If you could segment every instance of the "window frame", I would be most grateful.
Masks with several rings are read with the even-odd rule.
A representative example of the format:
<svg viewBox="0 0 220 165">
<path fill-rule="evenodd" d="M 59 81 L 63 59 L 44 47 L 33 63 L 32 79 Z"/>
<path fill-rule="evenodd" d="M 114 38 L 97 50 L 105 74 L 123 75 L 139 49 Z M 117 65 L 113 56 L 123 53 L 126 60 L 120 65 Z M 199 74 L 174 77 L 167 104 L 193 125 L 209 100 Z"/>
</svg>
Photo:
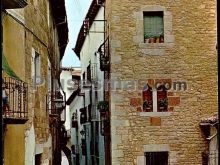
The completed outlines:
<svg viewBox="0 0 220 165">
<path fill-rule="evenodd" d="M 166 96 L 165 100 L 166 98 L 168 102 L 168 99 L 167 90 L 164 89 L 166 88 L 162 85 L 161 85 L 158 87 L 156 88 L 158 89 L 153 88 L 149 88 L 149 90 L 153 90 L 151 91 L 152 95 L 151 98 L 152 96 L 152 102 L 153 104 L 152 111 L 144 111 L 144 98 L 143 93 L 145 92 L 143 89 L 142 93 L 143 103 L 142 108 L 143 106 L 143 112 L 148 112 L 146 113 L 153 112 L 158 112 L 156 113 L 164 112 L 168 112 L 168 105 L 166 106 L 166 110 L 164 111 L 158 111 L 159 109 L 158 104 L 159 106 L 158 99 L 158 92 L 164 91 L 166 92 Z M 158 88 L 161 88 L 159 87 L 163 88 L 163 90 L 159 89 Z M 148 83 L 147 86 L 149 87 Z"/>
<path fill-rule="evenodd" d="M 144 153 L 145 159 L 145 163 L 146 165 L 168 165 L 169 163 L 169 152 L 167 151 L 156 151 L 152 152 L 146 152 Z M 162 164 L 161 163 L 159 164 L 158 163 L 157 161 L 162 162 L 160 161 L 159 161 L 161 157 L 162 154 L 167 154 L 162 156 L 164 156 L 164 159 L 166 159 L 166 162 Z M 151 159 L 149 161 L 148 156 L 151 157 L 151 154 L 153 158 L 149 158 Z"/>
<path fill-rule="evenodd" d="M 144 43 L 164 43 L 164 12 L 162 11 L 144 11 L 143 14 L 143 31 Z M 153 19 L 154 19 L 154 23 L 156 21 L 156 17 L 161 17 L 162 21 L 162 25 L 158 25 L 156 24 L 157 27 L 160 26 L 162 27 L 161 33 L 163 34 L 146 34 L 146 21 L 147 17 Z M 149 26 L 150 29 L 153 29 L 151 28 L 153 27 Z M 152 32 L 148 32 L 150 33 L 154 33 L 153 30 Z M 149 37 L 144 37 L 147 35 Z M 152 20 L 151 23 L 153 22 Z"/>
</svg>

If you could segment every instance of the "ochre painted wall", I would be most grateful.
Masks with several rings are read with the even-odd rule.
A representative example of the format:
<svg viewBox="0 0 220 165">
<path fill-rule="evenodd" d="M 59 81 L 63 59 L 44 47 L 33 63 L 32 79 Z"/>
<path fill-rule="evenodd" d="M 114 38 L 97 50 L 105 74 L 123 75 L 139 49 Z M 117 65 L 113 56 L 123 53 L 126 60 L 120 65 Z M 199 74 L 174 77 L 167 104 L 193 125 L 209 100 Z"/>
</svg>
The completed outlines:
<svg viewBox="0 0 220 165">
<path fill-rule="evenodd" d="M 4 159 L 5 165 L 24 165 L 25 159 L 24 160 L 25 150 L 25 134 L 24 129 L 25 131 L 25 125 L 21 124 L 22 125 L 18 124 L 14 125 L 10 124 L 12 125 L 7 125 L 5 133 L 4 144 Z"/>
</svg>

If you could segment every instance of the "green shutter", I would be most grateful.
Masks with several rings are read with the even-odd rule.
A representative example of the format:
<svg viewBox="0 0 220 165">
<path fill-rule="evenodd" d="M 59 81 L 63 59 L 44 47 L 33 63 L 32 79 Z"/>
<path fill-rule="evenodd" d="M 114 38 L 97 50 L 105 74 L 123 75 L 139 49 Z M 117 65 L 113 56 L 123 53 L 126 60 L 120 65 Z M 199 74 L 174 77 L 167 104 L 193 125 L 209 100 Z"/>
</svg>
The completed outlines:
<svg viewBox="0 0 220 165">
<path fill-rule="evenodd" d="M 19 80 L 21 80 L 10 67 L 5 56 L 4 55 L 3 53 L 2 56 L 2 69 L 10 76 Z"/>
<path fill-rule="evenodd" d="M 152 15 L 152 13 L 148 15 L 147 13 L 145 14 L 144 15 L 144 35 L 150 37 L 155 37 L 155 36 L 159 37 L 159 36 L 164 34 L 164 30 L 163 17 L 162 15 L 156 15 L 156 13 Z"/>
</svg>

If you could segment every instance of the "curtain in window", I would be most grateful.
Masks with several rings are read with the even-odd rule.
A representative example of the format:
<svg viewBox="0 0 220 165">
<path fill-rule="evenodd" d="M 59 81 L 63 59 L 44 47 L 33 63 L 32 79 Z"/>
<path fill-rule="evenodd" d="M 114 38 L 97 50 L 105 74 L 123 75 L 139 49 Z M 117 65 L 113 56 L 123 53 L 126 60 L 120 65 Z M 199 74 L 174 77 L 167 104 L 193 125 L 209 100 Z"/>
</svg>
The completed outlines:
<svg viewBox="0 0 220 165">
<path fill-rule="evenodd" d="M 161 15 L 146 15 L 148 14 L 144 15 L 144 30 L 145 38 L 156 37 L 161 37 L 159 36 L 164 34 L 164 33 L 163 16 Z"/>
</svg>

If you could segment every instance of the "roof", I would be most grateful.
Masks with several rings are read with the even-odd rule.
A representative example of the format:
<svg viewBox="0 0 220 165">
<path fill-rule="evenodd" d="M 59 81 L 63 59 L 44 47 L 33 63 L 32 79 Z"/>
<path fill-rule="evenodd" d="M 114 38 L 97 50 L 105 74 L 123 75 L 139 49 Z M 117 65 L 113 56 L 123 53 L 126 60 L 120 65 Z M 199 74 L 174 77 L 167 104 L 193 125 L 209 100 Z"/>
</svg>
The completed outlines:
<svg viewBox="0 0 220 165">
<path fill-rule="evenodd" d="M 218 122 L 218 114 L 215 114 L 209 117 L 205 118 L 203 118 L 201 120 L 201 124 L 200 122 L 201 125 L 208 124 L 214 124 Z"/>
<path fill-rule="evenodd" d="M 102 6 L 97 4 L 97 0 L 93 0 L 88 11 L 87 15 L 86 15 L 85 19 L 89 19 L 89 30 L 99 10 Z M 86 37 L 85 35 L 84 37 L 84 32 L 83 23 L 82 25 L 78 35 L 76 43 L 75 48 L 73 48 L 74 51 L 79 58 L 80 60 L 80 52 L 81 50 Z M 106 1 L 104 0 L 98 0 L 102 3 L 103 3 Z"/>
<path fill-rule="evenodd" d="M 54 17 L 57 29 L 58 35 L 59 41 L 58 39 L 60 55 L 60 58 L 61 60 L 64 55 L 64 54 L 68 41 L 68 32 L 67 17 L 66 13 L 65 4 L 64 0 L 50 0 L 51 4 L 53 17 Z"/>
<path fill-rule="evenodd" d="M 61 67 L 61 70 L 64 71 L 73 71 L 76 70 L 72 67 Z"/>
</svg>

